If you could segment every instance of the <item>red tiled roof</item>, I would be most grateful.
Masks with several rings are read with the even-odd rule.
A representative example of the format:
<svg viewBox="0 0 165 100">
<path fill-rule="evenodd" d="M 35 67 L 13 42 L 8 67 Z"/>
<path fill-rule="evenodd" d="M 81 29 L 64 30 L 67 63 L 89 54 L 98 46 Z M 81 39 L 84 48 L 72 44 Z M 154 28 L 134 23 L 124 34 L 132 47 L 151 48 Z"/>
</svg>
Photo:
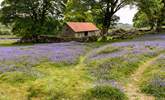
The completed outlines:
<svg viewBox="0 0 165 100">
<path fill-rule="evenodd" d="M 82 32 L 91 31 L 95 31 L 99 30 L 93 23 L 85 22 L 68 22 L 67 25 L 75 32 Z"/>
</svg>

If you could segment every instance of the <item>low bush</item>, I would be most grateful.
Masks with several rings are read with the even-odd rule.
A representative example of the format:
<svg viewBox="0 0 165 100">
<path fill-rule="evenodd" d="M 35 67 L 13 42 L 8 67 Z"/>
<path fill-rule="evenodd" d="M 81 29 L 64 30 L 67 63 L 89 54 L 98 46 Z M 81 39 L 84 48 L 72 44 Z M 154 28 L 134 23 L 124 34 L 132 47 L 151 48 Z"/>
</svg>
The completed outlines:
<svg viewBox="0 0 165 100">
<path fill-rule="evenodd" d="M 87 100 L 127 100 L 127 98 L 125 94 L 120 90 L 116 88 L 109 86 L 95 86 L 95 87 L 88 90 L 86 96 L 85 95 L 86 99 Z"/>
</svg>

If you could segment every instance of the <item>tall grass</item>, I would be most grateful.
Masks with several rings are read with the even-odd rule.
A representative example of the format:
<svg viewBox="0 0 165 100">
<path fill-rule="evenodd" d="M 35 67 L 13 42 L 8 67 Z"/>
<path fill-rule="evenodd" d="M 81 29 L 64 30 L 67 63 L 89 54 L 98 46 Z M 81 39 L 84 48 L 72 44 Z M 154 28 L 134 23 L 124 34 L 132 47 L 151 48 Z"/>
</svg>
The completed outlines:
<svg viewBox="0 0 165 100">
<path fill-rule="evenodd" d="M 159 57 L 156 61 L 152 63 L 153 64 L 149 66 L 151 67 L 149 68 L 145 71 L 143 75 L 144 75 L 144 77 L 141 83 L 141 91 L 147 94 L 153 95 L 154 96 L 159 99 L 160 99 L 164 100 L 162 99 L 165 98 L 165 76 L 164 72 L 165 73 L 164 69 L 165 63 L 165 56 L 163 55 Z"/>
</svg>

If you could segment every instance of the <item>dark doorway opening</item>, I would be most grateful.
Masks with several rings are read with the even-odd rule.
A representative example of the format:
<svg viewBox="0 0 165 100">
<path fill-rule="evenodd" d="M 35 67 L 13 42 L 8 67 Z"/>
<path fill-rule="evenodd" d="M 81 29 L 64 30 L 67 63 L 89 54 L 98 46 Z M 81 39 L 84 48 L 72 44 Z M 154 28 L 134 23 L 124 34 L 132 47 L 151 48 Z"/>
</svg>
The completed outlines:
<svg viewBox="0 0 165 100">
<path fill-rule="evenodd" d="M 85 32 L 85 36 L 88 36 L 88 32 Z"/>
</svg>

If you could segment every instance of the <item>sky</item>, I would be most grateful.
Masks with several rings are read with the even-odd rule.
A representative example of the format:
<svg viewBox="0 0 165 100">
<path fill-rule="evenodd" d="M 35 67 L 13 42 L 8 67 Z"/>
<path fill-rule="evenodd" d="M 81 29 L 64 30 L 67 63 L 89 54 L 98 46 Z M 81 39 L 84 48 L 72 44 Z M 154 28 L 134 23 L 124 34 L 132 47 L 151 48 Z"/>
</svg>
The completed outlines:
<svg viewBox="0 0 165 100">
<path fill-rule="evenodd" d="M 130 9 L 130 8 L 131 7 L 127 6 L 123 8 L 116 13 L 116 16 L 117 14 L 120 18 L 120 21 L 118 22 L 122 23 L 133 24 L 132 20 L 137 11 L 137 7 L 136 9 L 135 7 Z M 0 4 L 2 1 L 3 0 L 0 0 Z"/>
<path fill-rule="evenodd" d="M 122 23 L 133 24 L 133 22 L 132 21 L 134 16 L 137 12 L 138 11 L 136 7 L 131 7 L 131 8 L 128 6 L 125 7 L 119 10 L 116 14 L 117 15 L 120 17 L 120 21 L 118 21 Z"/>
</svg>

